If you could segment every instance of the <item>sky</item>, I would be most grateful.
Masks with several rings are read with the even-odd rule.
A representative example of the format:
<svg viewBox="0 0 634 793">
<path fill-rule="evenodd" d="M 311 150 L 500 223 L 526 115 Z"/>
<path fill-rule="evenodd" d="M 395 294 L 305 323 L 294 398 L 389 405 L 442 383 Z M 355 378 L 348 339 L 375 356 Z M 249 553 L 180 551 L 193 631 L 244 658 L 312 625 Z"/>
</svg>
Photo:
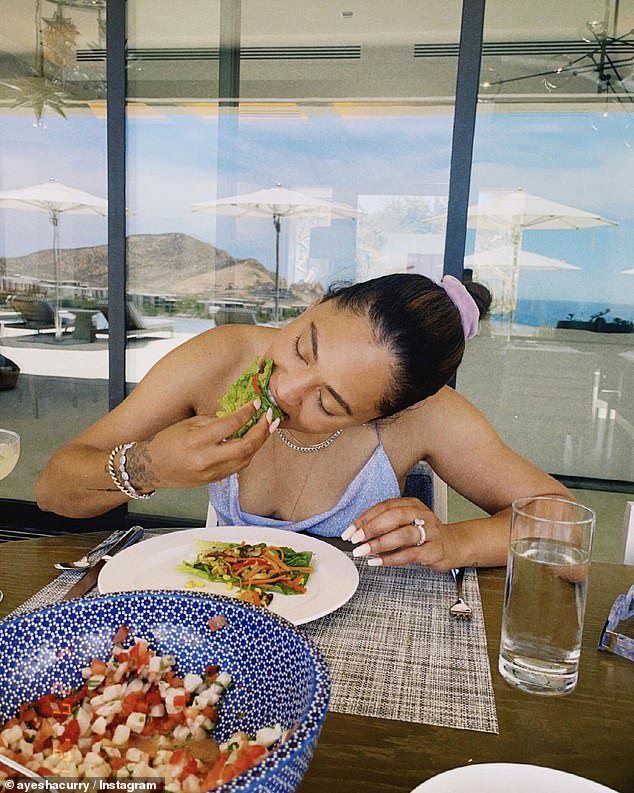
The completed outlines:
<svg viewBox="0 0 634 793">
<path fill-rule="evenodd" d="M 237 127 L 185 113 L 159 113 L 155 117 L 131 120 L 128 130 L 128 233 L 182 232 L 218 245 L 238 257 L 254 256 L 272 270 L 274 266 L 274 231 L 270 220 L 241 219 L 234 222 L 191 212 L 192 203 L 281 184 L 361 207 L 369 213 L 355 223 L 358 248 L 364 222 L 376 232 L 373 212 L 394 196 L 424 197 L 429 205 L 446 203 L 453 117 L 446 113 L 343 116 L 333 112 L 295 118 L 242 119 Z M 579 231 L 527 231 L 522 238 L 523 249 L 578 265 L 577 272 L 520 273 L 520 297 L 540 299 L 568 299 L 634 304 L 634 275 L 622 275 L 620 271 L 634 267 L 634 205 L 630 180 L 634 169 L 634 113 L 552 113 L 507 112 L 483 108 L 478 116 L 471 187 L 471 205 L 481 196 L 520 188 L 553 201 L 602 215 L 619 225 Z M 106 121 L 87 115 L 63 118 L 46 115 L 43 127 L 34 126 L 28 115 L 0 115 L 0 190 L 18 189 L 54 178 L 99 196 L 106 196 Z M 51 247 L 52 228 L 45 213 L 0 208 L 0 256 L 16 256 Z M 60 247 L 80 247 L 106 243 L 107 226 L 104 219 L 65 215 L 60 226 Z M 283 256 L 297 256 L 298 229 L 285 225 L 282 234 Z M 378 229 L 382 235 L 396 231 L 426 233 L 437 229 L 404 227 Z M 466 254 L 487 241 L 469 230 Z M 350 221 L 338 221 L 334 234 L 350 239 Z"/>
</svg>

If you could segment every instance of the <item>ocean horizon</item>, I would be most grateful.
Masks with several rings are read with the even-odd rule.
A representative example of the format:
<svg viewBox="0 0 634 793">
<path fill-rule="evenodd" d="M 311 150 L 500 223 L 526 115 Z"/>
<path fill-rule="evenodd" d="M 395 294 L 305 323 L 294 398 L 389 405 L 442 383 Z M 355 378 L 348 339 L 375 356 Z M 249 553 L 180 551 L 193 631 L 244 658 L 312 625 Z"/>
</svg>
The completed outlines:
<svg viewBox="0 0 634 793">
<path fill-rule="evenodd" d="M 546 300 L 524 299 L 520 298 L 515 309 L 513 319 L 514 323 L 532 326 L 556 327 L 558 321 L 571 319 L 584 321 L 588 321 L 595 315 L 610 309 L 605 316 L 606 321 L 612 321 L 617 317 L 625 321 L 634 321 L 634 304 L 623 304 L 600 302 L 588 302 L 569 300 Z M 501 314 L 494 311 L 491 317 L 500 318 Z"/>
</svg>

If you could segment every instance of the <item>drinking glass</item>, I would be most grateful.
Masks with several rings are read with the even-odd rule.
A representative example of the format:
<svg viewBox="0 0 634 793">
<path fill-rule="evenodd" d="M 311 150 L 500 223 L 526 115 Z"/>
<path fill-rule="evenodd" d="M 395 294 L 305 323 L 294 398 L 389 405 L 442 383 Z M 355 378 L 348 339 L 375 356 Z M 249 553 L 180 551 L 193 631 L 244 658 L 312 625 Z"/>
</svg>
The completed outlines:
<svg viewBox="0 0 634 793">
<path fill-rule="evenodd" d="M 562 498 L 544 496 L 520 499 L 513 503 L 499 660 L 499 672 L 508 683 L 526 692 L 544 695 L 558 695 L 573 692 L 577 682 L 591 549 L 596 517 L 590 508 Z"/>
<path fill-rule="evenodd" d="M 0 480 L 5 478 L 14 468 L 18 460 L 20 453 L 20 438 L 19 434 L 10 430 L 0 429 Z"/>
</svg>

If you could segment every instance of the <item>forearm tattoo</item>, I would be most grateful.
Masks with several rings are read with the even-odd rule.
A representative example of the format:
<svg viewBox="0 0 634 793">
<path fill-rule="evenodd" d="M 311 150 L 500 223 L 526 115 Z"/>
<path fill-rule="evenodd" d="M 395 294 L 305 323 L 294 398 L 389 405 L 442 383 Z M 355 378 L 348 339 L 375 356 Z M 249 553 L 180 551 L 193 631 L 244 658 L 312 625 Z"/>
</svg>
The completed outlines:
<svg viewBox="0 0 634 793">
<path fill-rule="evenodd" d="M 152 459 L 148 444 L 153 438 L 139 442 L 131 449 L 127 456 L 127 460 L 126 469 L 133 487 L 137 490 L 141 492 L 149 491 L 155 489 L 158 483 L 158 479 L 157 475 L 152 468 Z"/>
</svg>

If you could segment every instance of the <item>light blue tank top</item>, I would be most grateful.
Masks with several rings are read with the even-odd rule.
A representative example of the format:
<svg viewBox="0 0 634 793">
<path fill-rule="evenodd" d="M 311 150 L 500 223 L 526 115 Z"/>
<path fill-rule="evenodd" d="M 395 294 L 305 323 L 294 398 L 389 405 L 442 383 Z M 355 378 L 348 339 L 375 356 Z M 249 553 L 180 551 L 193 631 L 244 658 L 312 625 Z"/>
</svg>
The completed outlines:
<svg viewBox="0 0 634 793">
<path fill-rule="evenodd" d="M 305 531 L 315 535 L 331 537 L 338 536 L 363 512 L 381 501 L 400 496 L 398 480 L 390 460 L 384 448 L 377 428 L 378 444 L 369 459 L 347 487 L 338 504 L 329 510 L 298 522 L 281 520 L 252 514 L 241 510 L 239 499 L 239 482 L 237 474 L 233 474 L 223 480 L 209 484 L 210 501 L 216 510 L 219 525 L 251 525 L 295 531 Z"/>
</svg>

